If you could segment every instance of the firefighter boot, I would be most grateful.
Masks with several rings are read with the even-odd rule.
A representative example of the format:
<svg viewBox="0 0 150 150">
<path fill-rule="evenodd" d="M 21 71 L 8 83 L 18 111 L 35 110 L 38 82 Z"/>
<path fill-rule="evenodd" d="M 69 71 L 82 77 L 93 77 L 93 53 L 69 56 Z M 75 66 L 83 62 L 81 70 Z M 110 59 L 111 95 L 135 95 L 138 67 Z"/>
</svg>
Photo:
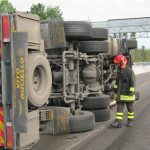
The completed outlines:
<svg viewBox="0 0 150 150">
<path fill-rule="evenodd" d="M 129 120 L 128 119 L 127 127 L 132 127 L 133 125 L 133 121 Z"/>
<path fill-rule="evenodd" d="M 122 127 L 121 123 L 115 122 L 111 124 L 113 127 L 117 128 L 121 128 Z"/>
</svg>

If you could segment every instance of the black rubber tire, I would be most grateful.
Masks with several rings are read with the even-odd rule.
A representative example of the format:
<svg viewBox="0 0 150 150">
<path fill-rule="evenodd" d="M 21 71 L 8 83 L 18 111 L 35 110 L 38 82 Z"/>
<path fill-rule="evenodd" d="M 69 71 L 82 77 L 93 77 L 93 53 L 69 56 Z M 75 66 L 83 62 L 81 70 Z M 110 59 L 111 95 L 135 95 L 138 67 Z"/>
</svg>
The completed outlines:
<svg viewBox="0 0 150 150">
<path fill-rule="evenodd" d="M 103 53 L 107 53 L 108 51 L 108 42 L 106 41 L 82 41 L 81 43 L 80 41 L 79 47 L 79 51 L 82 52 L 92 54 Z"/>
<path fill-rule="evenodd" d="M 140 92 L 135 92 L 135 100 L 139 100 L 140 98 Z"/>
<path fill-rule="evenodd" d="M 103 28 L 92 28 L 92 39 L 97 40 L 107 40 L 108 38 L 108 30 Z"/>
<path fill-rule="evenodd" d="M 137 48 L 137 40 L 128 40 L 128 49 L 133 49 Z"/>
<path fill-rule="evenodd" d="M 95 117 L 95 122 L 106 121 L 110 119 L 110 108 L 105 108 L 107 109 L 92 110 L 90 111 L 94 113 Z"/>
<path fill-rule="evenodd" d="M 82 21 L 64 21 L 64 27 L 65 35 L 67 39 L 90 39 L 92 35 L 92 27 L 91 23 Z"/>
<path fill-rule="evenodd" d="M 48 102 L 48 98 L 51 92 L 52 80 L 52 78 L 50 66 L 48 61 L 42 54 L 38 53 L 32 53 L 28 55 L 28 60 L 27 79 L 27 93 L 29 101 L 29 105 L 30 104 L 33 106 L 38 107 L 42 106 L 46 103 Z"/>
<path fill-rule="evenodd" d="M 93 113 L 88 111 L 82 111 L 78 114 L 80 115 L 74 115 L 70 116 L 69 121 L 70 131 L 71 133 L 82 132 L 88 131 L 93 129 L 94 127 L 95 121 L 95 117 Z"/>
<path fill-rule="evenodd" d="M 114 97 L 114 96 L 112 92 L 111 92 L 104 93 L 110 97 L 110 100 L 115 98 Z"/>
<path fill-rule="evenodd" d="M 84 109 L 94 109 L 107 108 L 109 106 L 110 102 L 110 96 L 106 95 L 102 95 L 99 97 L 87 97 L 82 100 L 84 101 L 81 101 L 82 107 Z"/>
</svg>

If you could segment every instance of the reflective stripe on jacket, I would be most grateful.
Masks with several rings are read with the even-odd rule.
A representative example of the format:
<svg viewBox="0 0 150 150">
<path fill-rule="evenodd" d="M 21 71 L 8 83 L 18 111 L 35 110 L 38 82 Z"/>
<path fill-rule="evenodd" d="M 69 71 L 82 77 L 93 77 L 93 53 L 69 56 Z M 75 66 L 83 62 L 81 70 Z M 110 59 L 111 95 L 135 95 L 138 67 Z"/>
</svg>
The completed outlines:
<svg viewBox="0 0 150 150">
<path fill-rule="evenodd" d="M 126 102 L 130 101 L 134 101 L 135 99 L 135 95 L 131 96 L 127 95 L 120 95 L 120 100 L 122 101 L 126 101 Z M 117 94 L 115 94 L 115 99 L 117 99 Z"/>
</svg>

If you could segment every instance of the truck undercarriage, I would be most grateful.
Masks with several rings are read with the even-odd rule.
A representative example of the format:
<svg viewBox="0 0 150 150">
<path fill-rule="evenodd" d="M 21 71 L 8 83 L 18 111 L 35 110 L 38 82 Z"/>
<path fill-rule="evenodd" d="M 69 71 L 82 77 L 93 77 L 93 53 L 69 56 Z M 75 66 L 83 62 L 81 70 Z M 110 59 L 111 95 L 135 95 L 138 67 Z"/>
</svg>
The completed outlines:
<svg viewBox="0 0 150 150">
<path fill-rule="evenodd" d="M 3 108 L 4 118 L 3 128 L 4 134 L 2 138 L 1 145 L 6 149 L 22 149 L 37 142 L 40 138 L 39 134 L 61 134 L 73 132 L 81 132 L 93 129 L 95 121 L 102 121 L 110 119 L 110 103 L 114 98 L 112 91 L 116 76 L 117 69 L 113 62 L 115 56 L 121 54 L 125 55 L 128 61 L 128 65 L 132 68 L 133 54 L 133 49 L 137 48 L 137 41 L 135 40 L 122 39 L 122 40 L 113 38 L 108 36 L 108 30 L 101 28 L 92 28 L 91 22 L 77 21 L 72 21 L 52 20 L 40 21 L 38 16 L 27 13 L 17 12 L 7 14 L 0 15 L 0 24 L 1 44 L 0 46 L 2 54 L 1 68 L 2 80 L 2 95 L 1 108 Z"/>
</svg>

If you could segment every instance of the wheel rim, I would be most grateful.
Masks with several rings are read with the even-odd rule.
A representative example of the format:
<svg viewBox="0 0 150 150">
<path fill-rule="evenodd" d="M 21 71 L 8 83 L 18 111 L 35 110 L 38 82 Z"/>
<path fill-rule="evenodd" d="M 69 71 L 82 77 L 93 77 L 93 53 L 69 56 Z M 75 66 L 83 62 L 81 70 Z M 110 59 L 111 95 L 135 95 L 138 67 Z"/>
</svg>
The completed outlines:
<svg viewBox="0 0 150 150">
<path fill-rule="evenodd" d="M 39 95 L 41 95 L 45 90 L 47 86 L 47 81 L 46 83 L 47 75 L 45 72 L 46 72 L 43 66 L 37 66 L 34 71 L 33 74 L 33 81 L 32 79 L 33 83 L 33 88 L 35 92 Z"/>
</svg>

